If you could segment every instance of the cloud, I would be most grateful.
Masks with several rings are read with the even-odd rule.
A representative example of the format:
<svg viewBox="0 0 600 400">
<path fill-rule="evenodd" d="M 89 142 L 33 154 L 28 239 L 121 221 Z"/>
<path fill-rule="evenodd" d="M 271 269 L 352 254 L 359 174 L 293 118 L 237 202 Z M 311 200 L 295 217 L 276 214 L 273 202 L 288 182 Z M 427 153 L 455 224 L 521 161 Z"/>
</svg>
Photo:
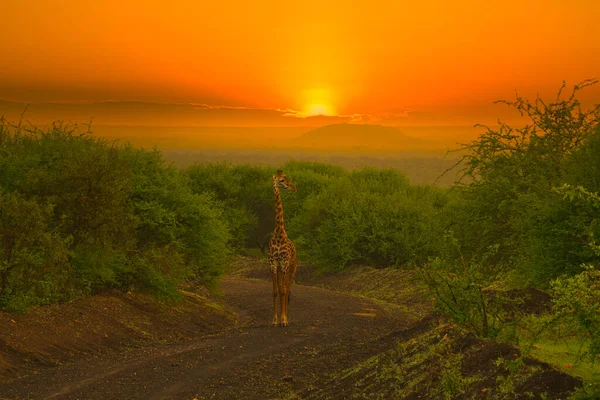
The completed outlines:
<svg viewBox="0 0 600 400">
<path fill-rule="evenodd" d="M 125 101 L 105 101 L 103 102 L 68 103 L 34 103 L 29 105 L 25 118 L 33 123 L 46 124 L 56 120 L 62 120 L 72 122 L 88 122 L 92 117 L 96 125 L 141 125 L 164 126 L 318 126 L 346 122 L 350 122 L 351 118 L 346 116 L 314 116 L 306 117 L 296 110 L 288 109 L 274 109 L 224 105 L 203 104 L 183 104 Z M 18 120 L 27 103 L 4 100 L 0 100 L 0 115 L 4 115 L 9 120 Z"/>
<path fill-rule="evenodd" d="M 148 126 L 200 126 L 275 127 L 315 127 L 332 124 L 348 123 L 359 124 L 378 124 L 390 126 L 447 125 L 473 125 L 477 123 L 494 123 L 495 119 L 489 121 L 484 117 L 488 109 L 481 109 L 477 119 L 466 110 L 441 110 L 419 111 L 412 109 L 395 109 L 380 113 L 357 113 L 333 116 L 307 116 L 299 111 L 287 108 L 260 108 L 235 105 L 202 103 L 166 103 L 127 101 L 103 101 L 101 102 L 44 102 L 30 104 L 25 115 L 25 119 L 35 124 L 48 124 L 56 120 L 78 123 L 86 123 L 93 119 L 95 125 L 120 126 L 125 125 Z M 0 100 L 0 115 L 4 115 L 7 120 L 17 121 L 28 103 L 18 101 Z"/>
</svg>

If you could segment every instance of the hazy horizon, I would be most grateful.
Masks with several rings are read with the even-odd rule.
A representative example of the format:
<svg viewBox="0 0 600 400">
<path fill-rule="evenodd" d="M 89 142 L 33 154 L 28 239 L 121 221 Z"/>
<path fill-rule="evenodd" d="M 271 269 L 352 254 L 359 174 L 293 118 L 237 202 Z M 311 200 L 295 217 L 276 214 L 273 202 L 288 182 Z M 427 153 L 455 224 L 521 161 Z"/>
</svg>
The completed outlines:
<svg viewBox="0 0 600 400">
<path fill-rule="evenodd" d="M 71 124 L 77 124 L 84 130 L 91 122 L 91 131 L 99 136 L 112 139 L 119 138 L 139 146 L 151 147 L 155 145 L 162 149 L 185 148 L 322 148 L 367 151 L 389 148 L 393 150 L 438 150 L 455 147 L 457 142 L 470 142 L 482 132 L 482 128 L 475 128 L 474 124 L 436 125 L 419 115 L 394 118 L 366 120 L 351 116 L 323 116 L 303 117 L 264 110 L 226 109 L 187 104 L 170 104 L 139 102 L 38 103 L 28 103 L 0 100 L 0 115 L 9 121 L 15 122 L 22 119 L 24 123 L 45 127 L 58 120 Z M 321 137 L 317 141 L 313 133 L 312 140 L 300 140 L 304 134 L 330 127 L 336 128 L 337 134 L 331 137 Z M 519 115 L 512 110 L 513 121 L 518 121 Z"/>
<path fill-rule="evenodd" d="M 600 74 L 600 26 L 594 19 L 600 12 L 600 2 L 567 2 L 552 0 L 539 4 L 513 0 L 485 3 L 463 0 L 450 4 L 440 1 L 405 3 L 386 0 L 376 5 L 369 2 L 356 2 L 351 7 L 339 2 L 275 3 L 271 1 L 212 3 L 179 0 L 167 8 L 136 0 L 126 2 L 66 1 L 58 7 L 51 1 L 41 0 L 30 4 L 15 0 L 4 1 L 1 6 L 4 39 L 0 45 L 0 114 L 10 121 L 18 121 L 26 108 L 24 122 L 44 126 L 58 120 L 92 126 L 98 135 L 128 140 L 137 145 L 167 148 L 311 147 L 363 151 L 389 148 L 405 150 L 442 149 L 473 140 L 483 130 L 474 128 L 475 124 L 496 125 L 499 120 L 515 126 L 525 122 L 516 110 L 494 101 L 515 99 L 516 95 L 553 101 L 563 81 L 567 82 L 566 96 L 574 85 Z M 292 139 L 319 128 L 342 124 L 365 125 L 361 133 L 341 132 L 320 139 L 314 135 L 291 144 Z M 577 95 L 584 108 L 600 103 L 600 85 L 593 85 Z M 395 135 L 388 127 L 396 128 L 401 134 Z"/>
</svg>

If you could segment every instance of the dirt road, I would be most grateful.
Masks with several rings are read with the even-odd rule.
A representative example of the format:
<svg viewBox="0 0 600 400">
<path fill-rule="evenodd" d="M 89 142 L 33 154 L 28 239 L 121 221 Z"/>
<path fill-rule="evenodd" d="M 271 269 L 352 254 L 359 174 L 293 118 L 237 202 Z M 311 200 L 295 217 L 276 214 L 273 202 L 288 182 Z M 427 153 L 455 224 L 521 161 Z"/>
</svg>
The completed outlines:
<svg viewBox="0 0 600 400">
<path fill-rule="evenodd" d="M 271 283 L 239 279 L 226 279 L 222 283 L 226 302 L 240 313 L 243 322 L 236 328 L 220 334 L 172 344 L 157 345 L 101 355 L 88 359 L 80 359 L 70 365 L 39 370 L 38 374 L 16 381 L 0 385 L 0 398 L 15 399 L 258 399 L 293 398 L 292 393 L 316 393 L 328 381 L 331 374 L 350 367 L 360 360 L 385 349 L 391 342 L 386 336 L 407 326 L 410 318 L 400 311 L 391 307 L 383 307 L 365 299 L 323 289 L 298 285 L 293 287 L 290 309 L 290 326 L 286 328 L 271 328 Z"/>
</svg>

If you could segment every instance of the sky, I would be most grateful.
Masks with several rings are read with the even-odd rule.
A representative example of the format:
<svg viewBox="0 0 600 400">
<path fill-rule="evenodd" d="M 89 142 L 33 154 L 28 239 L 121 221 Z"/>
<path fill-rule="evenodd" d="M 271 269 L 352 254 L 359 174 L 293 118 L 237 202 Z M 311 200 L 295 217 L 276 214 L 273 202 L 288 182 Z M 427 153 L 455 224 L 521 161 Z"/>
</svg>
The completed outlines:
<svg viewBox="0 0 600 400">
<path fill-rule="evenodd" d="M 0 5 L 2 39 L 0 43 L 0 90 L 0 110 L 10 102 L 63 104 L 47 114 L 67 113 L 71 119 L 98 112 L 89 104 L 111 105 L 118 117 L 102 117 L 100 122 L 167 124 L 180 114 L 169 114 L 174 105 L 196 110 L 194 118 L 184 120 L 189 124 L 211 124 L 227 126 L 319 125 L 328 122 L 381 123 L 389 125 L 470 125 L 493 121 L 506 115 L 506 108 L 492 104 L 495 99 L 514 99 L 515 91 L 530 97 L 554 97 L 563 80 L 572 85 L 588 78 L 600 78 L 600 0 L 413 1 L 278 1 L 120 0 L 3 0 Z M 165 105 L 165 110 L 151 115 L 171 115 L 171 119 L 147 117 L 144 123 L 126 114 L 133 103 L 145 109 L 150 105 Z M 600 102 L 600 84 L 582 92 L 582 100 L 590 104 Z"/>
</svg>

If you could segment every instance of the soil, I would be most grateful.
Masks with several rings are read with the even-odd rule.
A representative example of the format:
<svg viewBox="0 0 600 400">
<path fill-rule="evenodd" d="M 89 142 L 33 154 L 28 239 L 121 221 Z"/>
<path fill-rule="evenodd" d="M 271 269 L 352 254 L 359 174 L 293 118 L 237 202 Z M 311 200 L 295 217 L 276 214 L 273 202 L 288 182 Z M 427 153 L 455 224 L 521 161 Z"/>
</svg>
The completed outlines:
<svg viewBox="0 0 600 400">
<path fill-rule="evenodd" d="M 204 335 L 216 333 L 232 327 L 237 323 L 237 315 L 209 298 L 206 289 L 195 289 L 195 292 L 182 291 L 182 299 L 176 306 L 157 302 L 149 294 L 111 291 L 70 303 L 31 308 L 27 313 L 0 313 L 0 383 L 38 372 L 39 368 L 60 366 L 82 357 L 88 357 L 125 346 L 131 347 L 189 339 Z"/>
<path fill-rule="evenodd" d="M 486 398 L 503 372 L 492 363 L 500 356 L 514 357 L 514 348 L 485 342 L 440 322 L 441 318 L 431 312 L 421 315 L 428 306 L 423 304 L 419 312 L 411 312 L 413 308 L 299 283 L 317 283 L 318 278 L 307 270 L 300 274 L 292 290 L 289 328 L 271 327 L 271 284 L 261 276 L 228 277 L 221 281 L 222 298 L 218 305 L 204 293 L 196 294 L 187 292 L 182 306 L 156 306 L 150 298 L 115 293 L 60 306 L 41 307 L 23 315 L 0 314 L 0 352 L 3 362 L 0 372 L 0 399 L 228 399 L 367 398 L 439 398 L 429 390 L 439 383 L 443 368 L 425 355 L 432 345 L 447 341 L 448 357 L 461 354 L 463 375 L 485 375 L 487 395 L 476 382 L 472 398 Z M 535 364 L 536 377 L 519 380 L 517 390 L 537 393 L 546 392 L 550 399 L 559 398 L 581 383 L 541 363 Z M 408 362 L 407 376 L 420 376 L 420 389 L 403 395 L 399 388 L 410 387 L 414 382 L 407 380 L 403 383 L 380 368 L 387 362 L 393 362 L 394 367 Z M 420 302 L 420 292 L 408 290 L 397 296 L 413 305 Z M 253 264 L 252 271 L 260 271 L 265 264 L 261 261 L 245 259 L 244 263 Z M 353 292 L 360 291 L 355 278 L 345 277 Z M 374 275 L 364 283 L 382 282 Z M 335 285 L 329 276 L 323 286 Z M 404 346 L 404 353 L 394 352 Z"/>
<path fill-rule="evenodd" d="M 303 264 L 298 270 L 295 277 L 295 281 L 303 285 L 321 287 L 331 290 L 340 291 L 367 298 L 384 302 L 402 308 L 416 319 L 424 318 L 432 312 L 432 303 L 428 299 L 426 286 L 416 278 L 415 271 L 388 268 L 378 269 L 357 265 L 348 267 L 337 273 L 323 273 L 318 267 L 308 264 Z M 259 260 L 249 257 L 239 257 L 232 263 L 230 274 L 241 278 L 265 280 L 270 281 L 269 268 L 266 260 Z"/>
<path fill-rule="evenodd" d="M 152 345 L 83 357 L 67 365 L 56 367 L 40 367 L 35 374 L 0 384 L 0 397 L 12 399 L 190 399 L 281 398 L 294 391 L 323 383 L 330 372 L 351 366 L 354 360 L 384 349 L 376 340 L 380 337 L 404 326 L 410 319 L 398 311 L 383 310 L 380 306 L 361 298 L 317 288 L 294 285 L 290 308 L 290 324 L 288 328 L 271 327 L 271 284 L 266 282 L 226 279 L 221 282 L 224 296 L 229 306 L 238 311 L 245 322 L 241 326 L 213 335 L 172 343 Z"/>
</svg>

